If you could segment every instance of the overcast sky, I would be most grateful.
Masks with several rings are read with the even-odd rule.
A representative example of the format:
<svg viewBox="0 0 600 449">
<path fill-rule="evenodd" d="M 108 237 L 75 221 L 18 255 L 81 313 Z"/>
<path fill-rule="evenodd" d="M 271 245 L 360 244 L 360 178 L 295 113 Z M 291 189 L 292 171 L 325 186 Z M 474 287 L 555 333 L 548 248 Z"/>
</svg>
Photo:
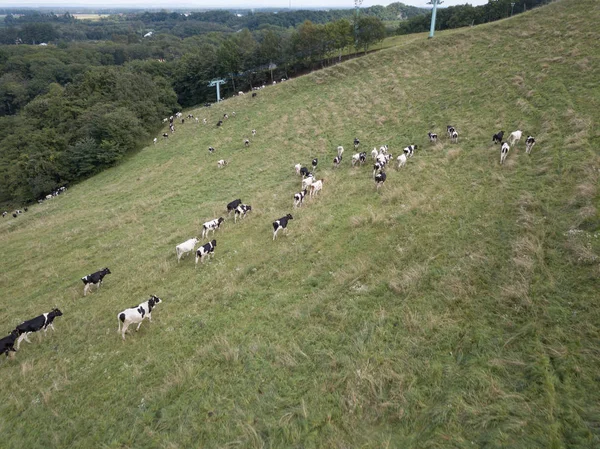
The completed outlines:
<svg viewBox="0 0 600 449">
<path fill-rule="evenodd" d="M 2 6 L 7 7 L 49 7 L 54 6 L 67 7 L 126 7 L 153 8 L 200 8 L 256 8 L 263 7 L 286 8 L 290 5 L 289 0 L 204 0 L 200 1 L 188 0 L 178 0 L 174 2 L 166 2 L 162 0 L 35 0 L 1 0 Z M 291 5 L 293 9 L 324 7 L 341 8 L 354 7 L 354 0 L 291 0 Z M 474 5 L 486 4 L 489 0 L 444 0 L 443 6 L 461 5 L 467 3 Z M 375 5 L 386 5 L 394 1 L 364 0 L 363 7 Z M 429 0 L 407 0 L 401 2 L 409 5 L 424 7 Z"/>
</svg>

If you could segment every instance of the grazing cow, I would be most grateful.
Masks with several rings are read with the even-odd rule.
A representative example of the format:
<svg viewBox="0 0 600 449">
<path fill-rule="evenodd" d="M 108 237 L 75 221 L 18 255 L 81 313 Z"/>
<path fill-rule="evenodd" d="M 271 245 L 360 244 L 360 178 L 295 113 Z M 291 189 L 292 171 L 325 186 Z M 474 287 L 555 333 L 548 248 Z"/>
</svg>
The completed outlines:
<svg viewBox="0 0 600 449">
<path fill-rule="evenodd" d="M 341 158 L 343 154 L 344 150 L 343 146 L 338 146 L 337 149 L 337 154 L 341 161 Z"/>
<path fill-rule="evenodd" d="M 428 132 L 429 141 L 434 143 L 437 142 L 437 134 L 435 133 Z"/>
<path fill-rule="evenodd" d="M 381 173 L 377 173 L 377 174 L 375 177 L 376 186 L 377 190 L 382 186 L 386 179 L 386 173 L 384 172 L 379 172 Z"/>
<path fill-rule="evenodd" d="M 118 331 L 119 333 L 121 329 L 122 324 L 122 339 L 125 340 L 125 333 L 130 325 L 138 323 L 136 330 L 137 333 L 144 319 L 147 318 L 151 323 L 151 313 L 154 307 L 156 307 L 162 300 L 153 294 L 148 300 L 134 307 L 126 309 L 119 313 L 117 316 L 119 322 Z"/>
<path fill-rule="evenodd" d="M 313 172 L 314 171 L 315 171 L 317 167 L 318 163 L 318 159 L 316 158 L 315 157 L 312 161 Z"/>
<path fill-rule="evenodd" d="M 18 214 L 14 213 L 12 214 L 13 218 L 16 218 L 18 216 L 16 215 Z"/>
<path fill-rule="evenodd" d="M 209 153 L 212 154 L 216 151 L 215 150 L 214 147 L 210 146 L 208 149 Z"/>
<path fill-rule="evenodd" d="M 528 136 L 525 143 L 526 143 L 526 153 L 529 155 L 532 149 L 535 144 L 535 138 L 532 136 Z"/>
<path fill-rule="evenodd" d="M 242 220 L 246 215 L 246 214 L 252 210 L 252 206 L 244 204 L 240 204 L 235 210 L 234 215 L 234 223 L 238 222 L 237 221 L 237 220 L 238 215 Z"/>
<path fill-rule="evenodd" d="M 306 167 L 301 167 L 299 171 L 300 173 L 303 177 L 307 177 L 310 173 Z"/>
<path fill-rule="evenodd" d="M 308 188 L 312 183 L 315 180 L 313 175 L 309 173 L 309 175 L 305 178 L 302 181 L 302 190 L 304 190 Z"/>
<path fill-rule="evenodd" d="M 16 352 L 14 345 L 19 335 L 16 329 L 9 333 L 7 337 L 0 339 L 0 354 L 6 354 L 7 358 L 10 352 Z"/>
<path fill-rule="evenodd" d="M 376 162 L 373 167 L 373 176 L 374 180 L 376 176 L 384 167 L 384 164 L 380 163 L 381 162 Z"/>
<path fill-rule="evenodd" d="M 342 160 L 342 156 L 340 155 L 338 156 L 336 156 L 333 161 L 333 168 L 339 167 L 340 164 Z"/>
<path fill-rule="evenodd" d="M 181 120 L 181 124 L 184 124 L 185 123 L 185 119 L 182 118 Z"/>
<path fill-rule="evenodd" d="M 458 134 L 456 130 L 454 130 L 451 134 L 451 142 L 456 143 L 458 142 Z"/>
<path fill-rule="evenodd" d="M 407 157 L 406 154 L 402 154 L 397 157 L 398 163 L 398 168 L 404 167 L 407 161 Z"/>
<path fill-rule="evenodd" d="M 181 258 L 186 254 L 194 250 L 195 246 L 199 241 L 198 239 L 194 237 L 194 238 L 188 240 L 176 246 L 176 251 L 178 262 L 179 263 Z"/>
<path fill-rule="evenodd" d="M 254 129 L 252 129 L 252 136 L 255 136 L 256 134 L 256 130 Z"/>
<path fill-rule="evenodd" d="M 243 91 L 239 91 L 238 94 L 238 96 L 240 96 L 244 95 L 244 92 Z"/>
<path fill-rule="evenodd" d="M 203 120 L 203 124 L 206 125 L 207 124 L 207 120 L 205 117 Z"/>
<path fill-rule="evenodd" d="M 250 143 L 249 139 L 245 139 L 244 141 L 244 145 L 247 147 L 249 147 Z"/>
<path fill-rule="evenodd" d="M 455 129 L 453 126 L 449 125 L 447 125 L 447 133 L 450 138 L 452 137 L 452 133 L 456 130 Z"/>
<path fill-rule="evenodd" d="M 196 252 L 195 266 L 197 267 L 198 260 L 201 260 L 203 264 L 205 256 L 214 257 L 214 251 L 217 243 L 215 239 L 212 240 L 212 241 L 198 248 Z"/>
<path fill-rule="evenodd" d="M 195 117 L 191 114 L 188 114 L 187 117 L 188 119 L 192 119 Z"/>
<path fill-rule="evenodd" d="M 159 140 L 155 137 L 153 140 L 153 142 L 155 145 L 158 141 Z"/>
<path fill-rule="evenodd" d="M 494 144 L 501 143 L 504 135 L 504 130 L 503 132 L 502 130 L 495 134 L 494 133 L 492 140 Z"/>
<path fill-rule="evenodd" d="M 212 221 L 205 222 L 203 225 L 202 235 L 202 239 L 203 239 L 208 236 L 209 231 L 215 232 L 219 228 L 221 224 L 224 220 L 221 216 L 220 218 L 211 220 Z"/>
<path fill-rule="evenodd" d="M 53 331 L 55 330 L 53 323 L 54 318 L 63 315 L 59 309 L 56 308 L 51 311 L 38 316 L 32 319 L 25 321 L 17 326 L 15 329 L 18 333 L 18 338 L 16 348 L 18 351 L 21 341 L 25 340 L 29 343 L 31 343 L 28 337 L 29 334 L 43 329 L 45 334 L 48 327 L 51 327 Z"/>
<path fill-rule="evenodd" d="M 170 125 L 170 129 L 171 133 L 174 133 L 175 132 L 175 128 L 174 125 Z"/>
<path fill-rule="evenodd" d="M 223 122 L 222 120 L 219 120 L 216 125 L 218 127 L 222 126 Z"/>
<path fill-rule="evenodd" d="M 379 154 L 387 154 L 388 150 L 388 146 L 386 145 L 382 145 L 384 146 L 381 146 L 379 150 Z"/>
<path fill-rule="evenodd" d="M 2 217 L 4 218 L 8 213 L 9 212 L 5 211 L 2 213 Z"/>
<path fill-rule="evenodd" d="M 253 93 L 252 94 L 252 98 L 256 97 L 257 95 L 257 93 L 255 92 Z"/>
<path fill-rule="evenodd" d="M 227 204 L 227 207 L 228 215 L 233 211 L 241 204 L 242 204 L 241 199 L 237 199 Z"/>
<path fill-rule="evenodd" d="M 360 152 L 359 155 L 359 160 L 361 165 L 365 163 L 366 159 L 367 152 Z"/>
<path fill-rule="evenodd" d="M 218 168 L 222 168 L 228 164 L 228 161 L 222 159 L 217 162 L 218 164 Z"/>
<path fill-rule="evenodd" d="M 502 141 L 501 150 L 500 164 L 503 164 L 507 156 L 510 149 L 509 143 L 503 142 Z"/>
<path fill-rule="evenodd" d="M 199 123 L 199 118 L 198 117 L 194 117 L 194 121 L 197 123 Z"/>
<path fill-rule="evenodd" d="M 168 139 L 169 137 L 168 133 L 163 133 L 162 137 L 165 139 Z"/>
<path fill-rule="evenodd" d="M 411 157 L 414 155 L 414 151 L 416 150 L 418 146 L 416 145 L 409 145 L 409 146 L 404 148 L 403 151 L 406 156 Z"/>
<path fill-rule="evenodd" d="M 323 180 L 317 180 L 312 183 L 310 187 L 310 195 L 311 197 L 317 195 L 320 190 L 321 192 L 323 185 Z"/>
<path fill-rule="evenodd" d="M 294 167 L 296 174 L 296 175 L 300 175 L 302 173 L 300 172 L 302 167 L 301 164 L 296 164 Z"/>
<path fill-rule="evenodd" d="M 354 141 L 354 149 L 356 150 L 359 146 L 360 142 L 358 138 L 355 138 Z"/>
<path fill-rule="evenodd" d="M 354 166 L 358 163 L 359 163 L 360 159 L 360 154 L 362 153 L 356 153 L 352 156 L 351 161 L 351 165 Z"/>
<path fill-rule="evenodd" d="M 85 276 L 81 278 L 84 284 L 84 297 L 93 284 L 99 289 L 103 281 L 103 278 L 108 274 L 112 274 L 108 267 L 101 270 L 91 274 Z"/>
<path fill-rule="evenodd" d="M 522 135 L 522 131 L 518 130 L 511 133 L 508 140 L 509 144 L 516 147 L 516 143 L 521 140 Z"/>
<path fill-rule="evenodd" d="M 276 220 L 272 223 L 274 231 L 273 234 L 273 240 L 275 240 L 277 234 L 280 229 L 284 229 L 284 232 L 287 232 L 287 227 L 288 221 L 293 219 L 292 215 L 288 213 L 287 215 L 277 220 Z"/>
<path fill-rule="evenodd" d="M 227 113 L 226 112 L 223 116 L 224 119 L 228 119 L 229 117 Z"/>
<path fill-rule="evenodd" d="M 376 148 L 374 148 L 371 152 L 372 159 L 375 160 L 376 160 L 377 157 L 379 153 L 378 152 Z"/>
<path fill-rule="evenodd" d="M 307 193 L 307 190 L 305 189 L 300 192 L 296 193 L 294 196 L 294 207 L 299 207 L 303 203 L 303 199 L 304 199 Z"/>
<path fill-rule="evenodd" d="M 236 117 L 234 116 L 236 116 L 236 112 L 234 110 L 232 113 L 232 116 Z"/>
</svg>

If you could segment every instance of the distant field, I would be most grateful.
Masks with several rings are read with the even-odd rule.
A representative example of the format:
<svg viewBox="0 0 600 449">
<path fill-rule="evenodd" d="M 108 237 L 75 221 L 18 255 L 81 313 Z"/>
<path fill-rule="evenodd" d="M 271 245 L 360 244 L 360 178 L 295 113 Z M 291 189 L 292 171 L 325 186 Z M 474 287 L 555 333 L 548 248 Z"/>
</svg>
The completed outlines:
<svg viewBox="0 0 600 449">
<path fill-rule="evenodd" d="M 109 16 L 109 14 L 71 14 L 78 19 L 83 20 L 89 20 L 96 21 Z"/>
</svg>

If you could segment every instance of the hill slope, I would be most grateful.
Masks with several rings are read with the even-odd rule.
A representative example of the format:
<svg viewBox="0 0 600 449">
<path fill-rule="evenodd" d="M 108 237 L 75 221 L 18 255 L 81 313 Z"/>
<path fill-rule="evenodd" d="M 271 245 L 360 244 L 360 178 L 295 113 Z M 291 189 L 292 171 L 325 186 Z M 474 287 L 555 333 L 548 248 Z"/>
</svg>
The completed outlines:
<svg viewBox="0 0 600 449">
<path fill-rule="evenodd" d="M 7 331 L 20 321 L 57 306 L 65 313 L 55 321 L 57 331 L 40 342 L 24 343 L 15 360 L 1 361 L 0 426 L 3 447 L 320 447 L 459 447 L 588 448 L 599 444 L 600 395 L 597 384 L 600 369 L 598 287 L 600 218 L 598 214 L 599 51 L 595 36 L 600 10 L 593 0 L 561 1 L 509 20 L 392 48 L 263 90 L 257 98 L 239 97 L 193 113 L 209 119 L 210 126 L 184 124 L 172 137 L 15 219 L 1 221 L 0 328 Z M 196 269 L 190 255 L 177 265 L 174 246 L 199 233 L 203 222 L 223 214 L 225 203 L 239 197 L 254 207 L 249 217 L 236 225 L 229 218 L 215 235 L 218 243 L 214 260 Z M 352 169 L 349 163 L 354 136 L 366 150 L 387 143 L 395 156 L 410 142 L 420 145 L 416 154 L 402 171 L 389 170 L 386 185 L 376 193 L 369 166 Z M 318 176 L 326 178 L 323 195 L 292 212 L 292 197 L 301 183 L 293 173 L 294 163 L 306 163 L 319 156 Z M 146 300 L 153 293 L 164 300 L 138 333 L 132 332 L 123 344 L 116 332 L 118 311 Z M 502 167 L 490 136 L 500 129 L 534 134 L 538 143 L 528 156 L 521 141 Z M 112 271 L 99 291 L 83 298 L 80 277 L 107 265 Z M 289 233 L 272 242 L 271 222 L 291 211 Z M 333 171 L 329 166 L 339 143 L 347 147 L 342 168 Z M 458 127 L 460 143 L 451 145 L 443 135 L 447 123 Z M 213 125 L 224 112 L 237 111 L 219 130 Z M 437 146 L 425 142 L 430 129 L 441 134 Z M 258 133 L 247 150 L 242 143 L 254 127 Z M 215 168 L 219 157 L 231 161 L 224 170 Z M 216 156 L 207 154 L 209 144 L 217 148 Z"/>
</svg>

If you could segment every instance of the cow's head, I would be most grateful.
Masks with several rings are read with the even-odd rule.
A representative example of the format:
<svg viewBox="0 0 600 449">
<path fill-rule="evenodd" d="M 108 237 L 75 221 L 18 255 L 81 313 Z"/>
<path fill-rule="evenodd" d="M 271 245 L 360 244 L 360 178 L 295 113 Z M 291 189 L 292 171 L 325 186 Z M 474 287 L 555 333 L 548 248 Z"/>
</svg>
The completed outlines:
<svg viewBox="0 0 600 449">
<path fill-rule="evenodd" d="M 107 267 L 102 270 L 106 276 L 106 274 L 111 274 L 111 272 L 108 267 Z"/>
<path fill-rule="evenodd" d="M 215 239 L 214 238 L 211 242 L 211 244 L 213 248 L 216 247 L 216 243 L 217 243 Z"/>
<path fill-rule="evenodd" d="M 286 217 L 289 219 L 293 219 L 292 215 L 288 213 Z"/>
<path fill-rule="evenodd" d="M 158 297 L 154 295 L 152 295 L 148 302 L 150 307 L 153 307 L 163 301 Z"/>
<path fill-rule="evenodd" d="M 55 316 L 62 316 L 63 314 L 58 308 L 54 308 L 50 313 L 51 313 Z"/>
</svg>

